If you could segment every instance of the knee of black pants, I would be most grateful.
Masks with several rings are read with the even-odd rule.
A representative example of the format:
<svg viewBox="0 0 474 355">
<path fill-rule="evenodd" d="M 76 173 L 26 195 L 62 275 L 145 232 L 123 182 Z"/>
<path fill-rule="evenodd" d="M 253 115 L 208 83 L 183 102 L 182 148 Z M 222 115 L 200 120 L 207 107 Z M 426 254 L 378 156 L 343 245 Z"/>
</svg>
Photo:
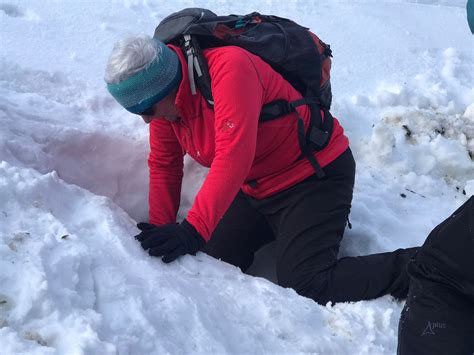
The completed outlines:
<svg viewBox="0 0 474 355">
<path fill-rule="evenodd" d="M 291 245 L 284 245 L 285 252 L 279 255 L 277 262 L 277 272 L 278 284 L 283 287 L 294 289 L 299 295 L 310 298 L 321 304 L 326 304 L 331 298 L 330 291 L 332 270 L 337 265 L 337 261 L 340 241 L 342 237 L 342 231 L 339 236 L 334 232 L 331 238 L 318 238 L 314 236 L 318 243 L 310 240 L 313 238 L 297 238 L 292 240 Z"/>
<path fill-rule="evenodd" d="M 298 233 L 289 232 L 289 236 L 285 235 L 281 236 L 277 246 L 277 272 L 278 282 L 280 286 L 293 288 L 298 294 L 312 299 L 318 303 L 325 304 L 333 297 L 331 279 L 333 269 L 337 264 L 339 247 L 342 239 L 349 209 L 348 207 L 341 207 L 334 211 L 320 213 L 314 216 L 314 221 L 310 221 L 307 226 Z"/>
<path fill-rule="evenodd" d="M 331 281 L 334 268 L 337 264 L 339 248 L 343 235 L 349 208 L 344 206 L 332 211 L 323 211 L 313 216 L 313 220 L 309 215 L 306 228 L 301 229 L 298 234 L 291 231 L 281 236 L 277 246 L 277 275 L 279 285 L 292 288 L 299 294 L 312 299 L 318 303 L 325 304 L 331 299 L 332 285 Z"/>
<path fill-rule="evenodd" d="M 219 223 L 216 228 L 210 240 L 201 250 L 209 255 L 238 267 L 244 272 L 249 268 L 254 259 L 254 253 L 264 245 L 272 241 L 274 238 L 272 231 L 261 214 L 249 204 L 247 197 L 241 192 L 239 192 Z"/>
<path fill-rule="evenodd" d="M 294 272 L 286 273 L 284 278 L 279 278 L 278 282 L 280 286 L 293 289 L 300 295 L 312 299 L 319 304 L 324 305 L 331 301 L 331 298 L 329 286 L 330 275 L 332 267 L 328 267 L 327 269 L 310 273 L 306 273 L 296 270 Z"/>
</svg>

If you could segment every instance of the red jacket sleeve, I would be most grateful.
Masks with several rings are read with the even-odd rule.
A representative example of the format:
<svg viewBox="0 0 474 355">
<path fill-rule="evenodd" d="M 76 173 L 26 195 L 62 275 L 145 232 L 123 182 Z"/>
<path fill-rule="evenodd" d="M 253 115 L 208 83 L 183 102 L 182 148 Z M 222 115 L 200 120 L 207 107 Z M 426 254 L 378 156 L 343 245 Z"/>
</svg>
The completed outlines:
<svg viewBox="0 0 474 355">
<path fill-rule="evenodd" d="M 176 216 L 179 208 L 181 189 L 183 174 L 183 152 L 174 132 L 170 122 L 160 119 L 151 120 L 150 127 L 150 153 L 148 161 L 150 175 L 149 178 L 149 220 L 151 224 L 159 225 L 176 222 Z"/>
<path fill-rule="evenodd" d="M 210 239 L 211 234 L 237 194 L 249 172 L 255 157 L 258 122 L 263 100 L 264 91 L 259 76 L 249 55 L 241 49 L 236 48 L 225 52 L 209 61 L 210 74 L 212 79 L 212 90 L 214 101 L 215 125 L 215 155 L 207 176 L 187 216 L 188 220 L 206 240 Z"/>
</svg>

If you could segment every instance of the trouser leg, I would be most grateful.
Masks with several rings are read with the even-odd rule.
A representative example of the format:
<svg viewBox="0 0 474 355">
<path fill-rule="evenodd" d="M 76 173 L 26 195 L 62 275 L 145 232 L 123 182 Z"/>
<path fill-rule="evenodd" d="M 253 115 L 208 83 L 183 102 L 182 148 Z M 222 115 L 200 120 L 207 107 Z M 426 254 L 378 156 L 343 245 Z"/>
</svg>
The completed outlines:
<svg viewBox="0 0 474 355">
<path fill-rule="evenodd" d="M 349 150 L 324 169 L 327 177 L 323 179 L 312 177 L 293 187 L 267 199 L 253 202 L 265 216 L 274 230 L 277 240 L 277 275 L 279 284 L 285 287 L 293 287 L 299 294 L 313 299 L 318 303 L 354 301 L 374 298 L 390 293 L 398 297 L 406 297 L 408 286 L 408 277 L 405 270 L 406 262 L 417 252 L 415 248 L 380 254 L 358 257 L 348 257 L 338 260 L 337 256 L 350 209 L 353 189 L 355 165 L 351 152 Z"/>
<path fill-rule="evenodd" d="M 415 260 L 409 263 L 407 268 L 410 276 L 410 288 L 408 298 L 400 319 L 399 328 L 398 355 L 423 354 L 467 354 L 472 355 L 474 351 L 474 196 L 432 231 L 421 248 Z"/>
<path fill-rule="evenodd" d="M 448 286 L 426 280 L 416 280 L 412 279 L 406 304 L 401 314 L 399 325 L 397 354 L 402 355 L 472 355 L 474 351 L 474 304 L 463 295 Z"/>
<path fill-rule="evenodd" d="M 274 238 L 273 234 L 268 224 L 260 213 L 249 204 L 248 198 L 240 191 L 219 223 L 211 237 L 210 241 L 203 247 L 202 251 L 214 257 L 239 267 L 242 271 L 246 271 L 252 263 L 254 259 L 254 253 L 264 245 L 272 241 Z"/>
</svg>

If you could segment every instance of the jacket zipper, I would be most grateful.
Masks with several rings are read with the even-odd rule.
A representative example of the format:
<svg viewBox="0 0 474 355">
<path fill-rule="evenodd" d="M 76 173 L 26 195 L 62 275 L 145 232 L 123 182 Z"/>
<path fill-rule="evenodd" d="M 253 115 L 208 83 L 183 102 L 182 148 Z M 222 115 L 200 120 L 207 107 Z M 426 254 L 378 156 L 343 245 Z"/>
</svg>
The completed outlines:
<svg viewBox="0 0 474 355">
<path fill-rule="evenodd" d="M 188 150 L 185 152 L 190 155 L 199 163 L 203 165 L 205 165 L 205 163 L 201 158 L 199 150 L 196 149 L 191 132 L 191 130 L 189 126 L 182 120 L 180 122 L 183 127 L 185 131 L 185 140 L 188 147 Z M 192 155 L 189 153 L 192 152 Z"/>
</svg>

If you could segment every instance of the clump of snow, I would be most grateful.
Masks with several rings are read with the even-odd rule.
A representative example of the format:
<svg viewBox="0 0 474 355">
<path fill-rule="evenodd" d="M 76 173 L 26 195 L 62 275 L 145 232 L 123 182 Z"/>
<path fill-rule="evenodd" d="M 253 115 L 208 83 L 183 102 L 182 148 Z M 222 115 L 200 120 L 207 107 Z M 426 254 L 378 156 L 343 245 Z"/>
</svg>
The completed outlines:
<svg viewBox="0 0 474 355">
<path fill-rule="evenodd" d="M 352 98 L 353 104 L 375 108 L 380 111 L 381 119 L 374 124 L 370 139 L 364 142 L 361 150 L 370 164 L 377 165 L 383 164 L 391 169 L 393 174 L 402 175 L 413 173 L 422 176 L 426 175 L 437 180 L 442 179 L 465 192 L 466 184 L 474 175 L 474 117 L 471 106 L 474 101 L 474 90 L 471 85 L 474 80 L 472 64 L 465 57 L 462 61 L 455 48 L 449 48 L 441 52 L 442 61 L 439 67 L 419 74 L 404 84 L 381 85 L 372 96 L 357 95 Z M 423 53 L 431 58 L 433 54 Z"/>
<path fill-rule="evenodd" d="M 366 154 L 374 159 L 375 164 L 386 164 L 395 170 L 397 174 L 403 175 L 413 172 L 419 175 L 428 175 L 438 179 L 443 179 L 455 185 L 464 187 L 466 183 L 474 174 L 474 164 L 472 159 L 474 152 L 472 148 L 474 143 L 474 120 L 467 119 L 459 115 L 449 116 L 435 113 L 431 110 L 408 110 L 404 108 L 400 110 L 385 111 L 386 116 L 374 127 L 372 135 L 366 147 Z"/>
</svg>

